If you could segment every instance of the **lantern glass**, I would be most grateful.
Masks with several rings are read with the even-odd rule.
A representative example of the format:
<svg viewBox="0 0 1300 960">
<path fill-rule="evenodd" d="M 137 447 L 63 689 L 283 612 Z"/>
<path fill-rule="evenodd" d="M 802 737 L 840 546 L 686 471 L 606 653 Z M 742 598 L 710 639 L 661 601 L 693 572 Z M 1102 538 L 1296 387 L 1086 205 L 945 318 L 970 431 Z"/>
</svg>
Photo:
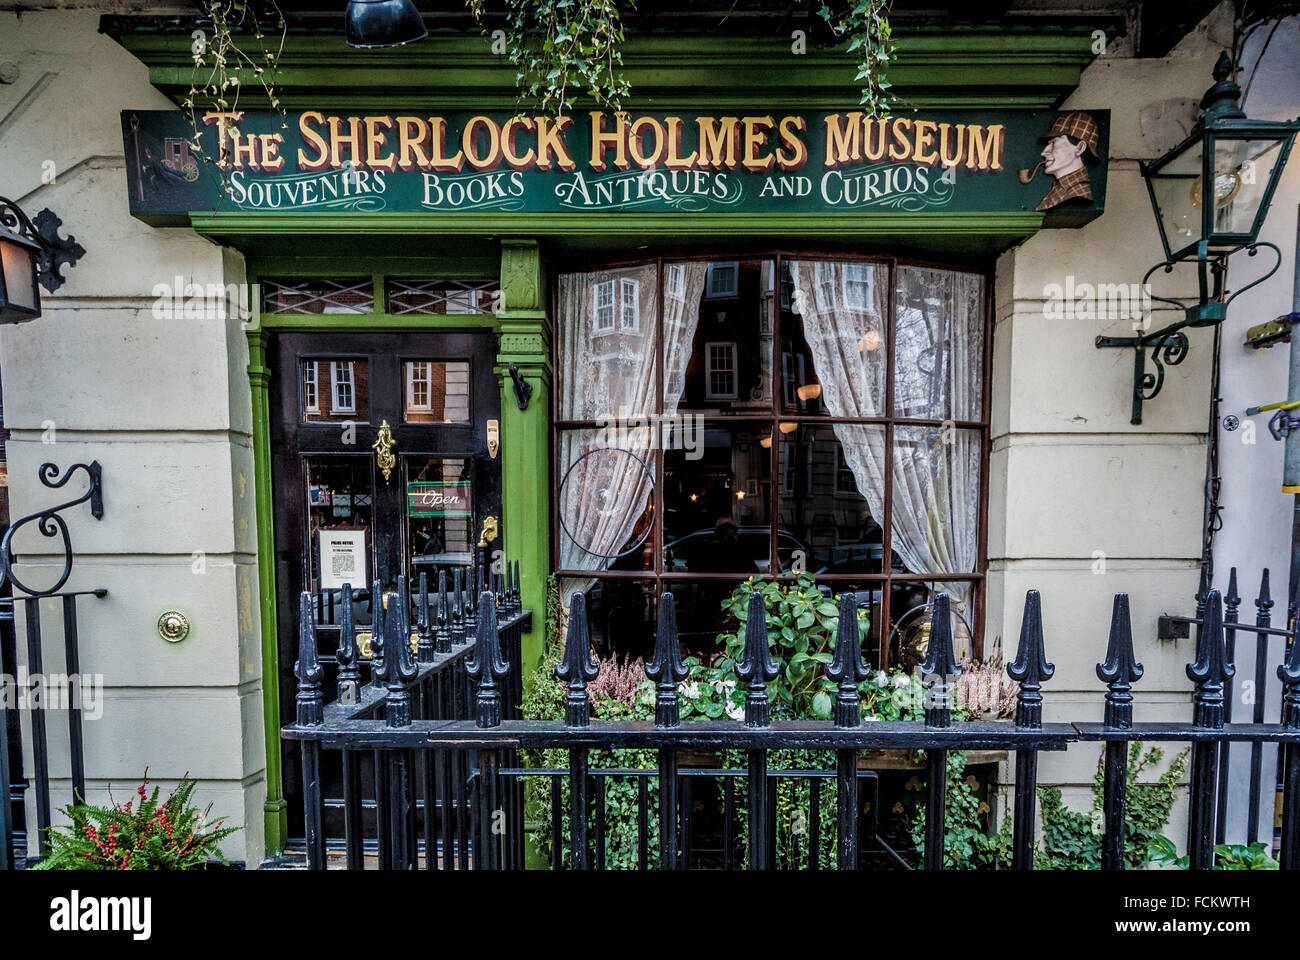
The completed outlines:
<svg viewBox="0 0 1300 960">
<path fill-rule="evenodd" d="M 34 244 L 0 229 L 0 321 L 9 322 L 32 318 L 40 314 L 40 305 L 35 264 L 36 249 Z"/>
<path fill-rule="evenodd" d="M 1185 143 L 1179 153 L 1162 160 L 1158 167 L 1148 170 L 1148 182 L 1153 203 L 1168 255 L 1173 259 L 1190 247 L 1194 248 L 1201 239 L 1203 223 L 1199 193 L 1203 171 L 1204 139 L 1198 138 Z"/>
<path fill-rule="evenodd" d="M 1216 136 L 1213 140 L 1213 213 L 1211 227 L 1211 247 L 1235 246 L 1254 239 L 1258 234 L 1260 216 L 1278 165 L 1283 141 L 1275 137 L 1227 138 Z M 1205 192 L 1198 182 L 1196 194 L 1199 207 Z"/>
</svg>

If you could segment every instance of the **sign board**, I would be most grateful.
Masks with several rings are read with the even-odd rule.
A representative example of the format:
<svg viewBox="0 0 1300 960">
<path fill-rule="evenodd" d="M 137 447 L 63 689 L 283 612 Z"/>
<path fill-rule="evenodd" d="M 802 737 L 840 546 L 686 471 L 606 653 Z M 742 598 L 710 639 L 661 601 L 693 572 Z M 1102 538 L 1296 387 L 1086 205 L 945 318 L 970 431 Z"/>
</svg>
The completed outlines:
<svg viewBox="0 0 1300 960">
<path fill-rule="evenodd" d="M 198 139 L 188 113 L 180 111 L 123 111 L 122 116 L 131 213 L 153 224 L 177 224 L 193 212 L 464 213 L 846 214 L 995 213 L 1042 210 L 1048 226 L 1074 226 L 1099 216 L 1104 204 L 1109 123 L 1108 111 L 948 110 L 904 112 L 884 120 L 849 109 L 835 112 L 773 110 L 763 115 L 724 112 L 578 113 L 561 119 L 504 113 L 388 114 L 225 112 L 197 113 Z M 1043 153 L 1056 140 L 1058 149 L 1054 158 Z"/>
<path fill-rule="evenodd" d="M 318 537 L 320 563 L 318 575 L 320 589 L 340 589 L 347 583 L 358 589 L 364 589 L 367 583 L 365 529 L 319 529 Z"/>
<path fill-rule="evenodd" d="M 470 481 L 418 481 L 407 483 L 408 511 L 410 517 L 468 517 L 472 515 Z"/>
</svg>

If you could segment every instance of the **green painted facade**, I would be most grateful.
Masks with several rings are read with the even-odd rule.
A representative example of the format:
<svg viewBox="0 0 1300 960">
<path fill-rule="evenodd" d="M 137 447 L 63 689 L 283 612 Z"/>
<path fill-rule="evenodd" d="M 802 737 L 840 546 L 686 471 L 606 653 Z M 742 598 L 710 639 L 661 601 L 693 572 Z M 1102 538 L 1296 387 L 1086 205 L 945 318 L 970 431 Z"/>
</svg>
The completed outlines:
<svg viewBox="0 0 1300 960">
<path fill-rule="evenodd" d="M 617 251 L 638 255 L 649 246 L 768 244 L 906 248 L 989 256 L 1033 234 L 1043 225 L 1043 214 L 1031 211 L 949 212 L 938 210 L 915 213 L 750 212 L 746 213 L 402 213 L 190 212 L 189 222 L 198 233 L 245 253 L 249 276 L 373 274 L 381 304 L 383 275 L 468 278 L 499 275 L 504 303 L 497 316 L 271 316 L 255 319 L 248 334 L 253 421 L 267 777 L 266 838 L 268 856 L 282 849 L 286 822 L 280 759 L 277 623 L 272 506 L 268 339 L 277 330 L 419 331 L 490 328 L 501 336 L 496 370 L 501 386 L 504 539 L 507 555 L 521 562 L 523 604 L 537 613 L 524 653 L 529 666 L 541 654 L 545 585 L 550 569 L 550 423 L 552 364 L 547 264 Z M 515 107 L 514 69 L 490 52 L 485 37 L 434 32 L 426 41 L 392 50 L 352 50 L 337 36 L 291 31 L 284 48 L 276 94 L 288 110 L 511 110 Z M 792 110 L 853 110 L 858 102 L 854 58 L 843 51 L 813 50 L 798 56 L 785 39 L 711 36 L 630 37 L 624 56 L 633 94 L 627 109 Z M 1045 26 L 1036 28 L 896 29 L 900 53 L 888 76 L 908 108 L 1054 110 L 1077 85 L 1080 73 L 1093 58 L 1091 28 Z M 179 104 L 188 94 L 194 73 L 188 29 L 129 26 L 130 18 L 105 18 L 105 30 L 147 65 L 151 82 Z M 534 388 L 528 410 L 519 411 L 507 368 L 512 361 Z M 256 110 L 261 88 L 245 77 L 242 105 Z"/>
</svg>

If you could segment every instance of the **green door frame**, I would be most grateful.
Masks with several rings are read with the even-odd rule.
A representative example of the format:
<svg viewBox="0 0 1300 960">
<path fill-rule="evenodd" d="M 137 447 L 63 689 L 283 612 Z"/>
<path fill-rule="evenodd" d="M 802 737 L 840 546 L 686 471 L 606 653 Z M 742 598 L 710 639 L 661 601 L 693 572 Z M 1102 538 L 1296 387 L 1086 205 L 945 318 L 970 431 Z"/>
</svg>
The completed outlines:
<svg viewBox="0 0 1300 960">
<path fill-rule="evenodd" d="M 395 315 L 379 310 L 367 315 L 262 315 L 258 303 L 246 334 L 249 348 L 248 378 L 251 392 L 260 622 L 266 756 L 265 842 L 268 857 L 282 852 L 288 827 L 281 758 L 277 582 L 273 518 L 270 377 L 265 354 L 270 335 L 277 332 L 444 332 L 489 330 L 503 335 L 494 370 L 502 389 L 501 453 L 503 470 L 504 536 L 507 556 L 520 560 L 523 605 L 541 610 L 549 570 L 548 473 L 523 467 L 530 462 L 549 464 L 548 420 L 550 372 L 548 323 L 542 304 L 542 275 L 539 248 L 535 242 L 503 242 L 500 272 L 504 303 L 516 305 L 497 314 Z M 261 276 L 372 276 L 376 307 L 384 307 L 384 276 L 409 275 L 471 279 L 497 272 L 483 261 L 460 258 L 383 258 L 349 261 L 290 257 L 251 258 L 246 276 L 251 285 Z M 513 361 L 534 386 L 533 398 L 527 411 L 518 410 L 507 366 Z M 541 653 L 540 627 L 524 639 L 525 664 L 537 663 Z"/>
</svg>

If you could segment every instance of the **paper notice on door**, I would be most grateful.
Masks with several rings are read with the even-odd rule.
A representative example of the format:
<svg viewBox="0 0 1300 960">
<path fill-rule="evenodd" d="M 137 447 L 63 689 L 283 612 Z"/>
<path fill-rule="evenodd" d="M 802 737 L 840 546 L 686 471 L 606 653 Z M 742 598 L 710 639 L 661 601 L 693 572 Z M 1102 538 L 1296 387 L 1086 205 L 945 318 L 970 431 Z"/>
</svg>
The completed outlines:
<svg viewBox="0 0 1300 960">
<path fill-rule="evenodd" d="M 339 589 L 345 584 L 351 584 L 356 590 L 364 589 L 366 583 L 365 530 L 318 530 L 320 563 L 319 584 L 321 589 Z"/>
</svg>

